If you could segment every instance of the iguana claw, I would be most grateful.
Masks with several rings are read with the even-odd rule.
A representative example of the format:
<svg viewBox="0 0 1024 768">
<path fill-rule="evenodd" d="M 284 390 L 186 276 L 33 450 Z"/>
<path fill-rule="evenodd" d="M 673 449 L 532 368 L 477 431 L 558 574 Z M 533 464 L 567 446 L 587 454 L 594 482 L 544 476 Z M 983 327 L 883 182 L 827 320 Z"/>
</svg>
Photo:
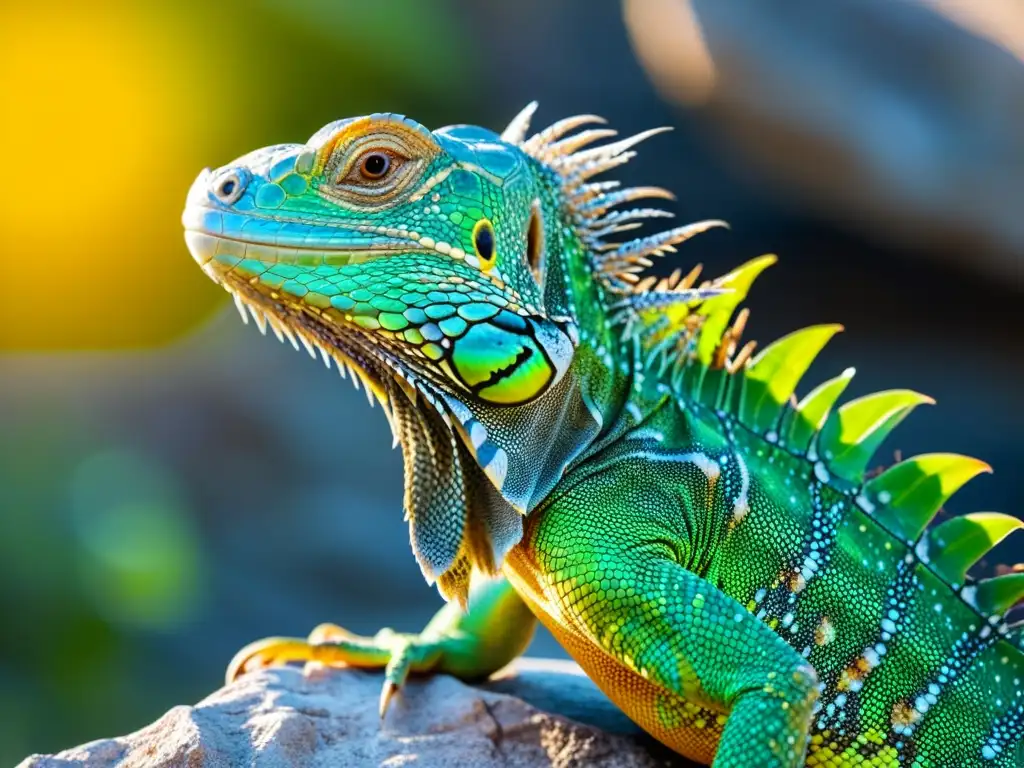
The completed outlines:
<svg viewBox="0 0 1024 768">
<path fill-rule="evenodd" d="M 298 638 L 270 637 L 249 644 L 236 653 L 229 664 L 226 673 L 226 683 L 230 684 L 245 674 L 260 669 L 296 662 L 312 660 L 315 649 L 307 642 Z"/>
<path fill-rule="evenodd" d="M 382 687 L 379 703 L 379 716 L 383 720 L 394 694 L 399 690 L 399 686 L 386 679 Z"/>
<path fill-rule="evenodd" d="M 380 717 L 384 717 L 394 696 L 402 687 L 410 671 L 426 672 L 432 669 L 444 651 L 437 640 L 423 639 L 419 636 L 396 633 L 390 629 L 383 629 L 372 638 L 356 635 L 334 624 L 321 624 L 312 631 L 308 638 L 270 637 L 247 645 L 234 656 L 226 671 L 226 680 L 229 684 L 250 671 L 300 662 L 318 662 L 331 666 L 350 666 L 371 669 L 385 669 L 385 679 L 380 696 L 379 707 Z"/>
<path fill-rule="evenodd" d="M 533 634 L 536 619 L 506 580 L 484 580 L 476 587 L 471 599 L 471 611 L 467 614 L 454 602 L 444 606 L 421 633 L 400 633 L 386 627 L 371 637 L 358 635 L 334 624 L 320 624 L 306 638 L 272 637 L 249 644 L 236 654 L 229 665 L 226 676 L 228 684 L 251 671 L 290 663 L 317 662 L 330 666 L 347 666 L 384 671 L 385 678 L 379 700 L 379 711 L 382 719 L 410 673 L 447 673 L 466 681 L 483 679 L 522 653 Z"/>
</svg>

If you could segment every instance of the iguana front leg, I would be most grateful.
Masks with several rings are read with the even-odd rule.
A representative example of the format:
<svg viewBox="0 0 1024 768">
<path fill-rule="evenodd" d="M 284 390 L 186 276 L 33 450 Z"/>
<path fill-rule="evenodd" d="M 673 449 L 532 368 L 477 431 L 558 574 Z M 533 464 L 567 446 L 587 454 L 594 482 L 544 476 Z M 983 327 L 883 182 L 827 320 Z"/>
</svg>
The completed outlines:
<svg viewBox="0 0 1024 768">
<path fill-rule="evenodd" d="M 741 604 L 686 568 L 694 539 L 708 532 L 697 532 L 674 490 L 661 492 L 637 483 L 617 483 L 611 472 L 561 496 L 532 526 L 516 571 L 534 570 L 521 586 L 534 604 L 547 608 L 544 620 L 599 686 L 634 720 L 673 749 L 700 760 L 714 754 L 714 768 L 738 768 L 751 765 L 791 768 L 804 765 L 813 707 L 818 694 L 816 673 L 808 662 Z M 678 489 L 691 478 L 679 477 Z"/>
<path fill-rule="evenodd" d="M 508 582 L 502 578 L 475 581 L 466 612 L 454 601 L 443 606 L 420 633 L 401 633 L 385 628 L 372 637 L 356 635 L 333 624 L 321 624 L 306 638 L 271 637 L 250 644 L 236 654 L 227 671 L 228 683 L 254 669 L 298 662 L 318 661 L 324 664 L 386 670 L 380 701 L 380 713 L 383 718 L 394 694 L 400 689 L 409 673 L 444 673 L 466 680 L 483 679 L 518 657 L 527 647 L 535 630 L 536 618 Z"/>
</svg>

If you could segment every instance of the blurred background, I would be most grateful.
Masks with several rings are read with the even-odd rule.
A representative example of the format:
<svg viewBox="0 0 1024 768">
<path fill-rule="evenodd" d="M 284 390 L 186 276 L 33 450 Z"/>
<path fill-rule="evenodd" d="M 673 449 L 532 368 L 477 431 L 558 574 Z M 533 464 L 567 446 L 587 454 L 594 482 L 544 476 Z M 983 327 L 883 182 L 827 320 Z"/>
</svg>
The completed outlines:
<svg viewBox="0 0 1024 768">
<path fill-rule="evenodd" d="M 179 217 L 187 188 L 201 167 L 219 165 L 257 146 L 304 139 L 333 118 L 375 111 L 401 111 L 432 127 L 466 121 L 500 129 L 530 98 L 541 100 L 540 122 L 582 112 L 602 113 L 623 133 L 668 123 L 678 130 L 645 144 L 622 178 L 674 189 L 679 219 L 726 218 L 733 226 L 687 244 L 666 266 L 703 264 L 714 275 L 765 251 L 782 259 L 753 289 L 751 335 L 765 341 L 812 322 L 841 321 L 848 330 L 816 362 L 809 383 L 857 365 L 853 395 L 898 385 L 935 395 L 940 407 L 914 414 L 884 452 L 949 450 L 981 456 L 997 469 L 955 497 L 951 511 L 1024 511 L 1021 321 L 1024 287 L 1024 8 L 1015 0 L 765 0 L 760 3 L 660 0 L 475 3 L 470 0 L 247 0 L 147 2 L 33 0 L 0 4 L 0 144 L 4 149 L 0 214 L 0 764 L 143 726 L 174 704 L 193 702 L 217 687 L 230 655 L 246 642 L 270 634 L 303 634 L 325 619 L 368 633 L 384 624 L 417 629 L 441 603 L 411 558 L 401 511 L 401 460 L 380 413 L 335 374 L 242 325 L 223 294 L 195 267 L 182 242 Z M 1024 561 L 1024 545 L 1018 540 L 1000 548 L 999 561 Z M 532 652 L 560 655 L 551 637 L 541 634 Z"/>
</svg>

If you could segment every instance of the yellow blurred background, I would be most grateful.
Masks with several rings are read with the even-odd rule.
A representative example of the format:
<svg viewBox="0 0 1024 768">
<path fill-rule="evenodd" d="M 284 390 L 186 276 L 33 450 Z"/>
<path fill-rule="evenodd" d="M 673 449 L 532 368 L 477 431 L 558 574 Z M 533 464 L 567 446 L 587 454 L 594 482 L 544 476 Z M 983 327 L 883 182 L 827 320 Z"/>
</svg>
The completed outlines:
<svg viewBox="0 0 1024 768">
<path fill-rule="evenodd" d="M 452 18 L 440 23 L 427 4 L 405 1 L 386 4 L 305 0 L 294 3 L 224 2 L 68 2 L 43 0 L 0 5 L 0 71 L 4 117 L 0 122 L 0 146 L 5 147 L 4 184 L 0 185 L 0 240 L 7 297 L 0 304 L 0 349 L 74 349 L 148 345 L 170 341 L 208 314 L 221 297 L 183 257 L 179 217 L 184 192 L 201 167 L 222 162 L 249 148 L 285 140 L 301 141 L 341 111 L 370 109 L 400 93 L 416 93 L 421 100 L 454 98 L 439 85 L 466 42 L 445 46 L 458 27 Z M 413 66 L 417 56 L 430 57 L 430 67 Z M 386 58 L 375 54 L 377 46 L 388 46 Z"/>
</svg>

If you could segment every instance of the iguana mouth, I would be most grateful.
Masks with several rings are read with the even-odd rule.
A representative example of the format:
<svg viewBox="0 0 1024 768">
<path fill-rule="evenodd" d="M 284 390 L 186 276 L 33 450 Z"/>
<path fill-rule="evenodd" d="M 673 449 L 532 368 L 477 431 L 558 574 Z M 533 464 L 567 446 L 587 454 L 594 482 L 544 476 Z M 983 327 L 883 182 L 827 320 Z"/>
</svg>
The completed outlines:
<svg viewBox="0 0 1024 768">
<path fill-rule="evenodd" d="M 217 249 L 226 244 L 230 248 L 245 248 L 255 245 L 251 241 L 187 229 L 184 237 L 193 257 L 208 276 L 230 294 L 243 322 L 248 324 L 251 320 L 265 336 L 269 328 L 279 341 L 290 343 L 295 350 L 305 349 L 312 359 L 319 357 L 329 369 L 332 363 L 343 378 L 349 378 L 358 390 L 362 384 L 371 407 L 376 401 L 381 404 L 394 430 L 393 404 L 395 395 L 401 390 L 413 403 L 423 399 L 441 408 L 443 383 L 435 372 L 402 353 L 401 348 L 344 319 L 331 309 L 322 310 L 291 298 L 286 292 L 270 290 L 257 279 L 241 273 L 230 262 L 216 259 Z M 379 257 L 423 249 L 413 243 L 409 246 L 328 252 L 335 259 L 348 255 L 355 257 L 344 263 L 355 264 Z M 271 264 L 299 264 L 303 255 L 324 253 L 323 249 L 287 246 L 284 251 L 295 251 L 298 255 L 290 259 L 281 258 Z M 267 253 L 277 249 L 261 244 L 259 259 L 267 263 Z"/>
<path fill-rule="evenodd" d="M 274 263 L 316 264 L 320 258 L 324 265 L 338 266 L 367 260 L 379 255 L 431 250 L 415 240 L 400 236 L 396 231 L 388 232 L 376 226 L 356 224 L 350 227 L 340 227 L 294 217 L 243 216 L 205 204 L 189 203 L 182 216 L 185 237 L 194 258 L 202 267 L 218 256 L 226 260 L 248 258 Z"/>
</svg>

